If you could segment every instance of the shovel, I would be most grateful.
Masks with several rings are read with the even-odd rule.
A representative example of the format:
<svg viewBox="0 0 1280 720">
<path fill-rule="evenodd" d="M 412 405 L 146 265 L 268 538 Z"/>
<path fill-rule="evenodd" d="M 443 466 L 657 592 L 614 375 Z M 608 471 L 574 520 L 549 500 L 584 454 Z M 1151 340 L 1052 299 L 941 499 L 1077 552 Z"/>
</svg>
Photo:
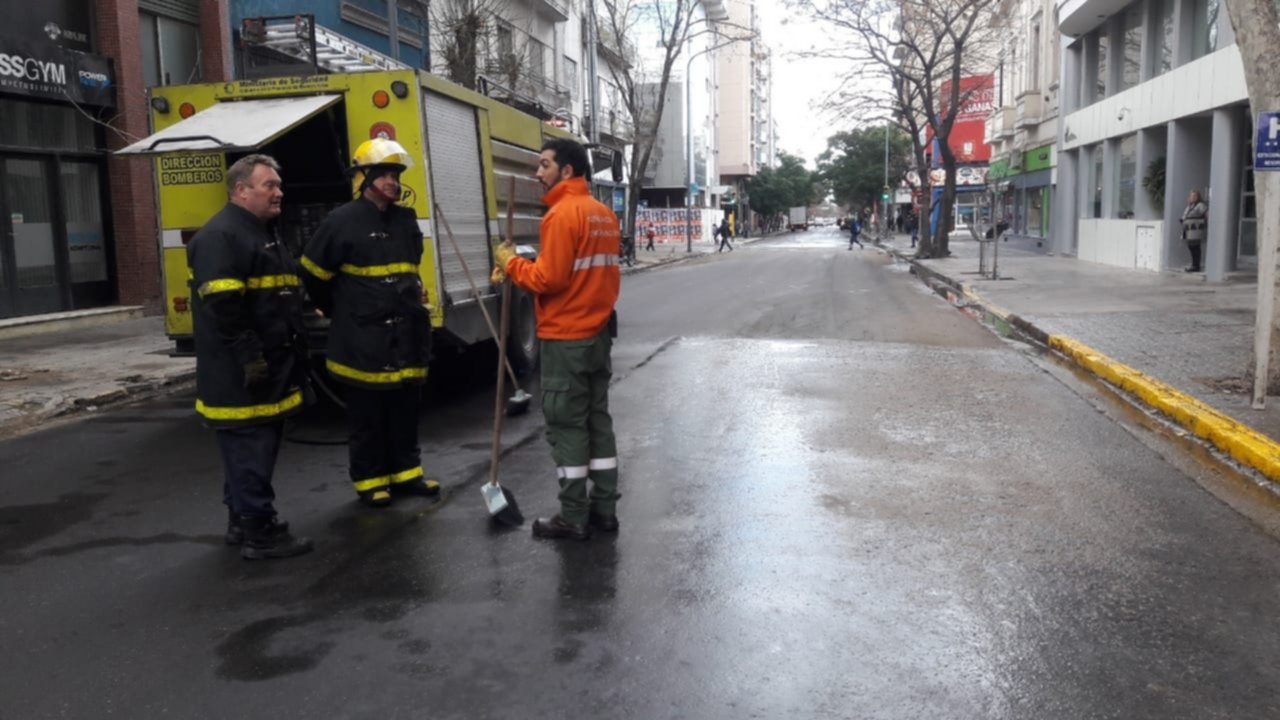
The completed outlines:
<svg viewBox="0 0 1280 720">
<path fill-rule="evenodd" d="M 499 485 L 498 474 L 501 451 L 501 439 L 504 417 L 503 406 L 504 384 L 506 379 L 501 361 L 498 366 L 494 407 L 494 426 L 491 449 L 491 459 L 489 479 L 481 488 L 482 494 L 491 517 L 500 524 L 510 527 L 521 526 L 524 521 L 513 494 L 507 489 Z M 503 281 L 503 288 L 498 339 L 500 357 L 505 358 L 506 343 L 510 314 L 511 280 Z"/>
</svg>

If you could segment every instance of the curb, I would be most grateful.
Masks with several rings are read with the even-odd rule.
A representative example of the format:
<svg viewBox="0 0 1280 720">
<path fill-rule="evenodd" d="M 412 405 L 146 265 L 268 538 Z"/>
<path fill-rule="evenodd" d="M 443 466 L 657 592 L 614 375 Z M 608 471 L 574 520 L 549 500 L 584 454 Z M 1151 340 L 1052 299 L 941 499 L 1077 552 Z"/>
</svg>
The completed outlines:
<svg viewBox="0 0 1280 720">
<path fill-rule="evenodd" d="M 80 396 L 63 398 L 61 402 L 48 405 L 34 412 L 16 415 L 0 422 L 0 439 L 9 439 L 47 428 L 52 423 L 159 396 L 194 383 L 196 374 L 194 367 L 166 375 L 140 380 L 109 389 L 94 388 Z"/>
<path fill-rule="evenodd" d="M 891 248 L 879 246 L 892 256 L 910 263 L 913 273 L 963 311 L 976 317 L 970 310 L 977 310 L 998 329 L 1001 323 L 1038 344 L 1055 352 L 1102 380 L 1126 393 L 1143 405 L 1158 412 L 1242 464 L 1257 471 L 1273 482 L 1280 482 L 1280 443 L 1255 429 L 1232 418 L 1195 397 L 1114 359 L 1069 336 L 1048 333 L 1033 323 L 983 299 L 972 287 L 946 276 Z"/>
</svg>

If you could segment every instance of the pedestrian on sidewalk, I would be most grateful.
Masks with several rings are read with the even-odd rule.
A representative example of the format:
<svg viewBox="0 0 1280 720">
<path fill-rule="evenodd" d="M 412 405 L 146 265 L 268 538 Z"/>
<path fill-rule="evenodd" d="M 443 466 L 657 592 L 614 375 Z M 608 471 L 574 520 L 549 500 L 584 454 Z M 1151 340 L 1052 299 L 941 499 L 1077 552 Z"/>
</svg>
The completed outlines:
<svg viewBox="0 0 1280 720">
<path fill-rule="evenodd" d="M 592 197 L 588 182 L 592 172 L 585 147 L 571 140 L 555 138 L 544 143 L 536 176 L 546 189 L 543 201 L 548 208 L 540 227 L 541 252 L 535 261 L 518 257 L 512 244 L 504 243 L 496 250 L 495 280 L 508 274 L 515 284 L 534 295 L 538 337 L 541 341 L 543 408 L 549 442 L 559 478 L 560 512 L 551 518 L 538 518 L 531 529 L 537 538 L 586 540 L 592 528 L 604 532 L 617 532 L 618 468 L 616 441 L 608 405 L 612 340 L 616 333 L 614 308 L 620 288 L 618 220 L 613 212 Z"/>
<path fill-rule="evenodd" d="M 734 249 L 730 242 L 731 232 L 727 215 L 716 230 L 716 236 L 721 241 L 717 249 L 717 253 L 721 252 L 726 246 L 730 252 Z"/>
<path fill-rule="evenodd" d="M 1203 202 L 1198 191 L 1193 190 L 1189 193 L 1187 205 L 1180 219 L 1182 226 L 1182 236 L 1191 254 L 1192 264 L 1185 271 L 1189 273 L 1201 272 L 1202 244 L 1206 237 L 1207 215 L 1207 204 Z"/>
<path fill-rule="evenodd" d="M 647 251 L 655 251 L 655 245 L 656 231 L 653 223 L 648 221 L 645 232 L 647 243 L 645 249 Z"/>
<path fill-rule="evenodd" d="M 862 228 L 862 221 L 858 213 L 853 214 L 846 223 L 850 233 L 850 240 L 848 250 L 852 251 L 854 243 L 858 245 L 860 249 L 865 249 L 859 238 Z"/>
<path fill-rule="evenodd" d="M 351 171 L 357 198 L 330 213 L 309 241 L 302 257 L 307 289 L 319 309 L 331 318 L 325 368 L 335 381 L 342 384 L 347 407 L 349 476 L 359 500 L 368 506 L 378 508 L 390 505 L 394 496 L 438 496 L 440 484 L 423 473 L 418 436 L 420 401 L 430 355 L 431 325 L 419 272 L 424 243 L 414 211 L 396 204 L 401 198 L 400 174 L 413 165 L 408 151 L 396 141 L 380 138 L 362 142 L 354 156 Z"/>
<path fill-rule="evenodd" d="M 311 540 L 292 536 L 274 507 L 273 474 L 282 437 L 284 418 L 301 410 L 310 395 L 307 385 L 305 335 L 301 314 L 302 295 L 295 260 L 266 225 L 280 215 L 282 194 L 278 163 L 268 155 L 251 154 L 235 162 L 225 173 L 230 202 L 197 232 L 187 247 L 197 368 L 197 410 L 205 425 L 215 429 L 224 469 L 223 503 L 228 507 L 227 544 L 240 546 L 243 559 L 287 558 L 311 551 Z"/>
</svg>

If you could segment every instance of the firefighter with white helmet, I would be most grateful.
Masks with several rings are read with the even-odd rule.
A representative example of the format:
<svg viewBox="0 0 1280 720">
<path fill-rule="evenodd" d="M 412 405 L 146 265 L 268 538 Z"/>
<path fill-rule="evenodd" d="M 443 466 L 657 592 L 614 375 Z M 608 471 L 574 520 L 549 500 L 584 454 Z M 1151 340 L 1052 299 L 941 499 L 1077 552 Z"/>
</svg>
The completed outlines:
<svg viewBox="0 0 1280 720">
<path fill-rule="evenodd" d="M 355 199 L 330 213 L 307 244 L 302 259 L 307 290 L 319 309 L 331 319 L 326 362 L 328 374 L 343 385 L 349 424 L 349 476 L 360 500 L 373 508 L 389 505 L 395 495 L 439 495 L 439 483 L 424 476 L 417 433 L 421 392 L 430 356 L 431 326 L 418 268 L 425 248 L 414 211 L 401 205 L 400 174 L 414 165 L 412 157 L 402 145 L 385 137 L 362 142 L 354 154 L 351 170 Z"/>
</svg>

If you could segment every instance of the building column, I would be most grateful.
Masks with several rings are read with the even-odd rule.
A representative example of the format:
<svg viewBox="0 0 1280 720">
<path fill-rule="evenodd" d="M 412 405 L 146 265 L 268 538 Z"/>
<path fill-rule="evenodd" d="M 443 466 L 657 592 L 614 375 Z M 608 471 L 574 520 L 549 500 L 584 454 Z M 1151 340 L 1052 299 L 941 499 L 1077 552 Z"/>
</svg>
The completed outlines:
<svg viewBox="0 0 1280 720">
<path fill-rule="evenodd" d="M 1140 57 L 1140 82 L 1144 82 L 1156 76 L 1159 59 L 1159 49 L 1163 34 L 1161 13 L 1163 0 L 1146 0 L 1143 11 L 1142 47 Z"/>
<path fill-rule="evenodd" d="M 199 16 L 200 22 L 200 55 L 201 75 L 204 82 L 220 82 L 232 79 L 232 54 L 229 10 L 227 0 L 203 0 L 200 4 Z"/>
<path fill-rule="evenodd" d="M 1239 228 L 1239 207 L 1243 137 L 1243 116 L 1237 107 L 1215 109 L 1213 116 L 1209 197 L 1205 198 L 1209 205 L 1208 229 L 1204 260 L 1207 280 L 1213 282 L 1224 281 L 1227 272 L 1234 270 Z"/>
<path fill-rule="evenodd" d="M 157 216 L 153 186 L 153 168 L 150 158 L 125 159 L 113 154 L 108 158 L 109 188 L 119 303 L 126 305 L 142 305 L 149 315 L 163 312 Z M 100 53 L 114 62 L 118 109 L 110 121 L 121 133 L 105 133 L 108 149 L 114 151 L 130 143 L 121 137 L 145 137 L 149 134 L 147 94 L 143 72 L 139 38 L 139 16 L 137 3 L 126 0 L 102 0 L 94 3 Z"/>
<path fill-rule="evenodd" d="M 1060 255 L 1074 254 L 1077 247 L 1077 235 L 1079 211 L 1078 188 L 1079 184 L 1078 173 L 1080 152 L 1076 150 L 1059 152 L 1058 157 L 1056 191 L 1052 210 L 1055 220 L 1052 235 L 1052 248 L 1054 253 Z"/>
<path fill-rule="evenodd" d="M 1193 52 L 1194 34 L 1194 10 L 1195 0 L 1174 0 L 1172 51 L 1171 55 L 1173 68 L 1177 68 L 1191 61 Z"/>
</svg>

